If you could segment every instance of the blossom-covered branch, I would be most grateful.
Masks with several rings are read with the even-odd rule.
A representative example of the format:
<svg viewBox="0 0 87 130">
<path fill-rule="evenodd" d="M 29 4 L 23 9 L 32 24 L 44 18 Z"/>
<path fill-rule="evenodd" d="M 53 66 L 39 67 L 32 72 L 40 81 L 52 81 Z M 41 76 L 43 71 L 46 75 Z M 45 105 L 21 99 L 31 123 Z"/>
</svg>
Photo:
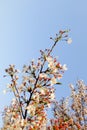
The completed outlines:
<svg viewBox="0 0 87 130">
<path fill-rule="evenodd" d="M 15 130 L 15 129 L 25 130 L 29 129 L 30 130 L 45 130 L 47 122 L 47 115 L 46 111 L 51 105 L 55 100 L 55 90 L 54 85 L 58 84 L 62 84 L 59 81 L 60 77 L 61 79 L 63 75 L 67 68 L 66 64 L 62 65 L 57 59 L 57 58 L 52 56 L 51 53 L 56 45 L 60 40 L 64 40 L 68 42 L 66 43 L 70 43 L 69 39 L 68 38 L 68 31 L 59 31 L 55 38 L 51 38 L 54 42 L 54 43 L 51 48 L 52 49 L 45 49 L 44 51 L 40 50 L 41 55 L 36 62 L 33 60 L 32 60 L 30 65 L 24 65 L 22 73 L 22 80 L 21 84 L 17 83 L 20 82 L 20 78 L 18 75 L 20 74 L 18 70 L 16 69 L 14 65 L 11 65 L 5 70 L 7 74 L 11 77 L 11 82 L 8 86 L 6 90 L 4 92 L 8 91 L 12 91 L 14 94 L 14 99 L 12 99 L 10 106 L 6 107 L 3 114 L 4 122 L 4 124 L 2 130 L 8 129 L 9 130 Z"/>
</svg>

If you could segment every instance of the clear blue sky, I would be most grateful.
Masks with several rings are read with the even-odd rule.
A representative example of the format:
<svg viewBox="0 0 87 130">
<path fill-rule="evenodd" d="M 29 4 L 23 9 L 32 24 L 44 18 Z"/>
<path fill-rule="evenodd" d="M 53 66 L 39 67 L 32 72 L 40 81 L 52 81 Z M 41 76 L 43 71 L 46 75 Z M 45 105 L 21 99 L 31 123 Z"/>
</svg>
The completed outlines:
<svg viewBox="0 0 87 130">
<path fill-rule="evenodd" d="M 9 80 L 5 78 L 4 80 L 3 76 L 5 73 L 4 74 L 4 69 L 8 67 L 9 64 L 15 64 L 17 68 L 21 69 L 23 65 L 24 64 L 28 64 L 31 59 L 34 58 L 36 59 L 39 55 L 39 50 L 42 49 L 49 48 L 52 44 L 52 43 L 49 38 L 50 36 L 54 36 L 60 29 L 71 29 L 70 36 L 73 40 L 73 44 L 69 45 L 60 44 L 60 45 L 55 47 L 54 55 L 55 55 L 59 56 L 59 60 L 62 64 L 66 63 L 68 67 L 68 71 L 66 71 L 62 80 L 61 81 L 63 84 L 57 88 L 57 99 L 59 99 L 64 96 L 65 97 L 69 95 L 69 89 L 68 85 L 71 83 L 75 83 L 77 79 L 82 79 L 87 83 L 86 79 L 87 77 L 87 59 L 86 61 L 87 50 L 87 0 L 33 0 L 0 0 L 0 111 L 2 111 L 5 105 L 9 105 L 12 96 L 11 94 L 3 95 L 2 91 L 5 89 L 6 85 L 9 81 Z M 0 114 L 0 126 L 2 125 L 1 116 Z"/>
</svg>

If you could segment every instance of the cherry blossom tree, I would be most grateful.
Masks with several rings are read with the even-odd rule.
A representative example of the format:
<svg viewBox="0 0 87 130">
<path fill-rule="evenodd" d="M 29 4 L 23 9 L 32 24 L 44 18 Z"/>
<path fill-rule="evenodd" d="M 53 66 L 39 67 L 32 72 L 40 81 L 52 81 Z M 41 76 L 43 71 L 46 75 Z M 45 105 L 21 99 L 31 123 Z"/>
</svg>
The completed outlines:
<svg viewBox="0 0 87 130">
<path fill-rule="evenodd" d="M 78 125 L 81 129 L 82 130 L 86 130 L 87 128 L 87 87 L 83 81 L 84 80 L 78 80 L 76 84 L 76 86 L 75 88 L 72 84 L 70 85 L 71 91 L 71 106 L 70 106 L 72 113 L 72 117 L 73 119 Z"/>
<path fill-rule="evenodd" d="M 49 108 L 55 101 L 55 85 L 57 85 L 61 84 L 59 81 L 63 76 L 65 70 L 66 72 L 67 68 L 66 64 L 62 65 L 58 60 L 57 58 L 52 56 L 52 54 L 51 54 L 54 48 L 60 40 L 64 40 L 65 41 L 69 44 L 72 42 L 71 38 L 68 38 L 68 30 L 62 31 L 60 30 L 58 34 L 57 33 L 55 38 L 49 38 L 51 39 L 55 42 L 54 43 L 51 48 L 51 49 L 40 50 L 40 53 L 41 55 L 36 62 L 33 59 L 30 64 L 31 65 L 24 65 L 21 73 L 18 69 L 16 69 L 15 65 L 9 65 L 9 67 L 5 70 L 7 74 L 5 77 L 8 76 L 10 77 L 11 81 L 8 85 L 4 93 L 8 92 L 8 91 L 13 93 L 14 95 L 14 97 L 11 102 L 10 105 L 4 108 L 3 117 L 3 128 L 0 129 L 2 130 L 42 130 L 51 129 L 57 130 L 56 123 L 59 122 L 66 120 L 64 119 L 62 120 L 61 118 L 57 120 L 51 120 L 51 124 L 50 128 L 48 125 L 49 120 L 47 117 L 47 113 Z M 67 117 L 68 123 L 70 124 L 72 124 L 71 118 Z M 67 128 L 67 124 L 65 124 L 64 127 Z M 51 126 L 54 124 L 56 125 L 51 128 Z M 21 79 L 21 83 L 19 83 L 20 77 Z"/>
<path fill-rule="evenodd" d="M 76 87 L 74 87 L 71 83 L 70 87 L 71 91 L 71 95 L 68 97 L 64 99 L 65 98 L 61 99 L 58 103 L 57 101 L 55 102 L 54 103 L 53 112 L 54 110 L 54 118 L 50 120 L 50 125 L 48 126 L 48 130 L 87 130 L 87 87 L 82 80 L 78 80 L 76 84 Z"/>
</svg>

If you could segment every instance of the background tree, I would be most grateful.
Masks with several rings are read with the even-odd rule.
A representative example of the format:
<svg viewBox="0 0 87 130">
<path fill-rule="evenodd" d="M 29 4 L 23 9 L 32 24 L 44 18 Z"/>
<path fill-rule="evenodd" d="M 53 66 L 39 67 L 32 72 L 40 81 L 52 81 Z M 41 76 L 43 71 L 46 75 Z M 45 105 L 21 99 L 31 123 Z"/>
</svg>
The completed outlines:
<svg viewBox="0 0 87 130">
<path fill-rule="evenodd" d="M 82 80 L 78 80 L 76 84 L 76 87 L 75 87 L 71 84 L 70 86 L 71 90 L 71 94 L 68 98 L 64 99 L 64 98 L 59 101 L 60 102 L 56 102 L 55 101 L 53 110 L 54 112 L 54 118 L 50 120 L 50 124 L 48 128 L 50 130 L 52 129 L 57 130 L 86 130 L 87 128 L 87 87 Z"/>
</svg>

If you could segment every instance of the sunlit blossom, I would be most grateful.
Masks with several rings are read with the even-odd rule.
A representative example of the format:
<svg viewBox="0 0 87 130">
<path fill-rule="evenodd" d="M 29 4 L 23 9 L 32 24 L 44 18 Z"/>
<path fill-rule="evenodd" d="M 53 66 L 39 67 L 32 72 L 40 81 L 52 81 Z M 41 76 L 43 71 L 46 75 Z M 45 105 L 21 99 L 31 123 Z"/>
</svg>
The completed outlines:
<svg viewBox="0 0 87 130">
<path fill-rule="evenodd" d="M 17 101 L 14 97 L 12 100 L 12 105 L 14 105 L 18 102 Z"/>
<path fill-rule="evenodd" d="M 51 92 L 50 97 L 52 100 L 55 99 L 55 95 L 56 94 L 52 93 Z"/>
<path fill-rule="evenodd" d="M 67 41 L 68 44 L 71 44 L 72 43 L 72 39 L 70 38 L 68 38 Z"/>
<path fill-rule="evenodd" d="M 44 88 L 40 88 L 40 90 L 39 90 L 41 94 L 45 95 L 46 91 L 46 89 Z"/>
<path fill-rule="evenodd" d="M 43 73 L 40 73 L 39 78 L 47 78 L 48 77 L 47 74 Z"/>
<path fill-rule="evenodd" d="M 49 104 L 47 104 L 48 108 L 51 108 L 51 104 L 47 103 Z"/>
<path fill-rule="evenodd" d="M 57 79 L 54 77 L 52 77 L 51 80 L 51 86 L 57 83 Z"/>
<path fill-rule="evenodd" d="M 49 63 L 52 62 L 53 62 L 53 58 L 49 56 L 50 57 L 46 57 L 46 59 Z"/>
<path fill-rule="evenodd" d="M 40 96 L 38 92 L 36 92 L 32 97 L 33 100 L 37 102 L 39 102 L 39 100 Z"/>
<path fill-rule="evenodd" d="M 3 90 L 3 94 L 6 94 L 7 91 L 5 90 Z"/>
<path fill-rule="evenodd" d="M 33 116 L 34 116 L 36 108 L 33 103 L 32 105 L 30 105 L 27 107 L 25 108 L 27 109 L 29 114 Z"/>
<path fill-rule="evenodd" d="M 65 72 L 67 69 L 68 69 L 66 64 L 65 63 L 62 67 Z"/>
</svg>

